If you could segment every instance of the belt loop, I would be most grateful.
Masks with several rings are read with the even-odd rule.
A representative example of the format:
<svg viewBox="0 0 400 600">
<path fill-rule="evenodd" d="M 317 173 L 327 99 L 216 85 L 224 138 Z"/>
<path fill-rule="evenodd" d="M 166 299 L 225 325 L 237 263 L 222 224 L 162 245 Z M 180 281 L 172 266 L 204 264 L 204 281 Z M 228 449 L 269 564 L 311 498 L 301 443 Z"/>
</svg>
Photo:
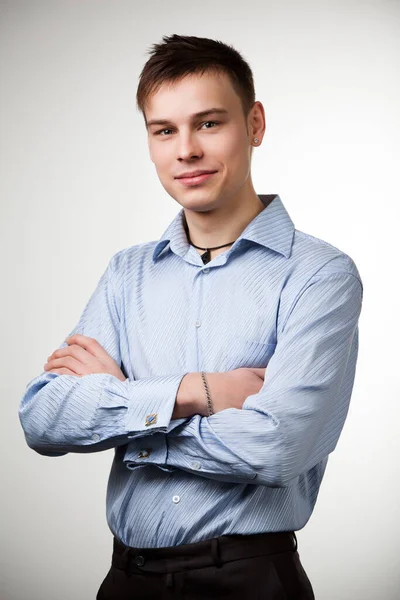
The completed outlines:
<svg viewBox="0 0 400 600">
<path fill-rule="evenodd" d="M 298 544 L 296 535 L 294 531 L 292 532 L 294 537 L 295 547 L 293 550 L 293 552 L 296 552 L 298 547 Z"/>
<path fill-rule="evenodd" d="M 214 563 L 217 567 L 218 568 L 222 567 L 223 563 L 221 560 L 220 556 L 218 538 L 213 538 L 211 541 L 211 552 Z"/>
</svg>

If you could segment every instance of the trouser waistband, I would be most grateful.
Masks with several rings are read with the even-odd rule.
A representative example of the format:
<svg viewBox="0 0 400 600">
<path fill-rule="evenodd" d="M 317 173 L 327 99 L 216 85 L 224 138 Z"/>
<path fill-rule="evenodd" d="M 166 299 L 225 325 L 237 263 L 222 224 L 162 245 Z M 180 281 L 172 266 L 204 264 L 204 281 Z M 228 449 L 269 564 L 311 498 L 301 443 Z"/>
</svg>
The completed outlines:
<svg viewBox="0 0 400 600">
<path fill-rule="evenodd" d="M 114 536 L 113 547 L 112 566 L 130 572 L 148 572 L 169 573 L 215 565 L 219 568 L 223 563 L 244 558 L 248 558 L 268 554 L 275 554 L 290 551 L 295 552 L 297 548 L 297 539 L 294 531 L 276 532 L 245 535 L 226 535 L 195 543 L 159 548 L 144 548 L 128 547 Z"/>
</svg>

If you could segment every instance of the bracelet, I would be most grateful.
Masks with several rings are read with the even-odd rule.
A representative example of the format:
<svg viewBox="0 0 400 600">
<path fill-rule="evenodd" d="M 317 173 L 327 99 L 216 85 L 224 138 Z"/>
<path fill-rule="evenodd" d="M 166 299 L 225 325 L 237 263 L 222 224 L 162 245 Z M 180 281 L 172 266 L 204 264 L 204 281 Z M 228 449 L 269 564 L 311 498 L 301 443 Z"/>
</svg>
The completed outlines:
<svg viewBox="0 0 400 600">
<path fill-rule="evenodd" d="M 214 414 L 212 406 L 211 398 L 209 390 L 205 376 L 205 372 L 201 372 L 201 374 L 206 393 L 207 398 L 208 416 L 210 416 Z"/>
</svg>

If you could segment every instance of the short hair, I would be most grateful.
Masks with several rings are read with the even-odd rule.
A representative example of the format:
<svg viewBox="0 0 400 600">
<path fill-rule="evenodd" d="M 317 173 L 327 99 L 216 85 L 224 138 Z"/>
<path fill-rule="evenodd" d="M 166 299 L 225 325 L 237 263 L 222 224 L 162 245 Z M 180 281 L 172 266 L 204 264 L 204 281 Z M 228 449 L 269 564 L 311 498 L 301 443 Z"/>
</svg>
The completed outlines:
<svg viewBox="0 0 400 600">
<path fill-rule="evenodd" d="M 145 107 L 148 98 L 159 89 L 164 82 L 176 83 L 188 75 L 207 72 L 226 73 L 229 77 L 236 92 L 240 99 L 245 119 L 256 100 L 252 70 L 241 54 L 231 46 L 220 41 L 201 37 L 173 34 L 162 38 L 163 42 L 152 46 L 149 52 L 151 56 L 144 65 L 140 75 L 136 98 L 138 109 L 142 112 L 146 123 Z"/>
</svg>

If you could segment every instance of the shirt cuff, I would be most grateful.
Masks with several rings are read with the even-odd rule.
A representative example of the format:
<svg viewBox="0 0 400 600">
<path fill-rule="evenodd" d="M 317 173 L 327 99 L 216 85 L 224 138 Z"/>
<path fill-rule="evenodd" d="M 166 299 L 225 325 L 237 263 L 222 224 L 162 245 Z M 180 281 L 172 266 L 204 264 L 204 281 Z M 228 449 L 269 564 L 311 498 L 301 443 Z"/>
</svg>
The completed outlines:
<svg viewBox="0 0 400 600">
<path fill-rule="evenodd" d="M 159 432 L 167 433 L 174 408 L 179 387 L 185 374 L 175 374 L 149 378 L 144 378 L 131 382 L 130 380 L 120 381 L 116 378 L 110 378 L 105 384 L 99 405 L 99 409 L 111 409 L 118 404 L 118 399 L 127 405 L 124 427 L 128 438 L 134 439 L 150 435 Z"/>
<path fill-rule="evenodd" d="M 123 461 L 128 469 L 132 470 L 144 467 L 150 464 L 156 466 L 165 471 L 173 471 L 177 469 L 167 466 L 167 451 L 166 434 L 161 432 L 152 434 L 151 440 L 146 443 L 147 440 L 135 439 L 128 444 L 126 452 L 124 456 Z"/>
</svg>

